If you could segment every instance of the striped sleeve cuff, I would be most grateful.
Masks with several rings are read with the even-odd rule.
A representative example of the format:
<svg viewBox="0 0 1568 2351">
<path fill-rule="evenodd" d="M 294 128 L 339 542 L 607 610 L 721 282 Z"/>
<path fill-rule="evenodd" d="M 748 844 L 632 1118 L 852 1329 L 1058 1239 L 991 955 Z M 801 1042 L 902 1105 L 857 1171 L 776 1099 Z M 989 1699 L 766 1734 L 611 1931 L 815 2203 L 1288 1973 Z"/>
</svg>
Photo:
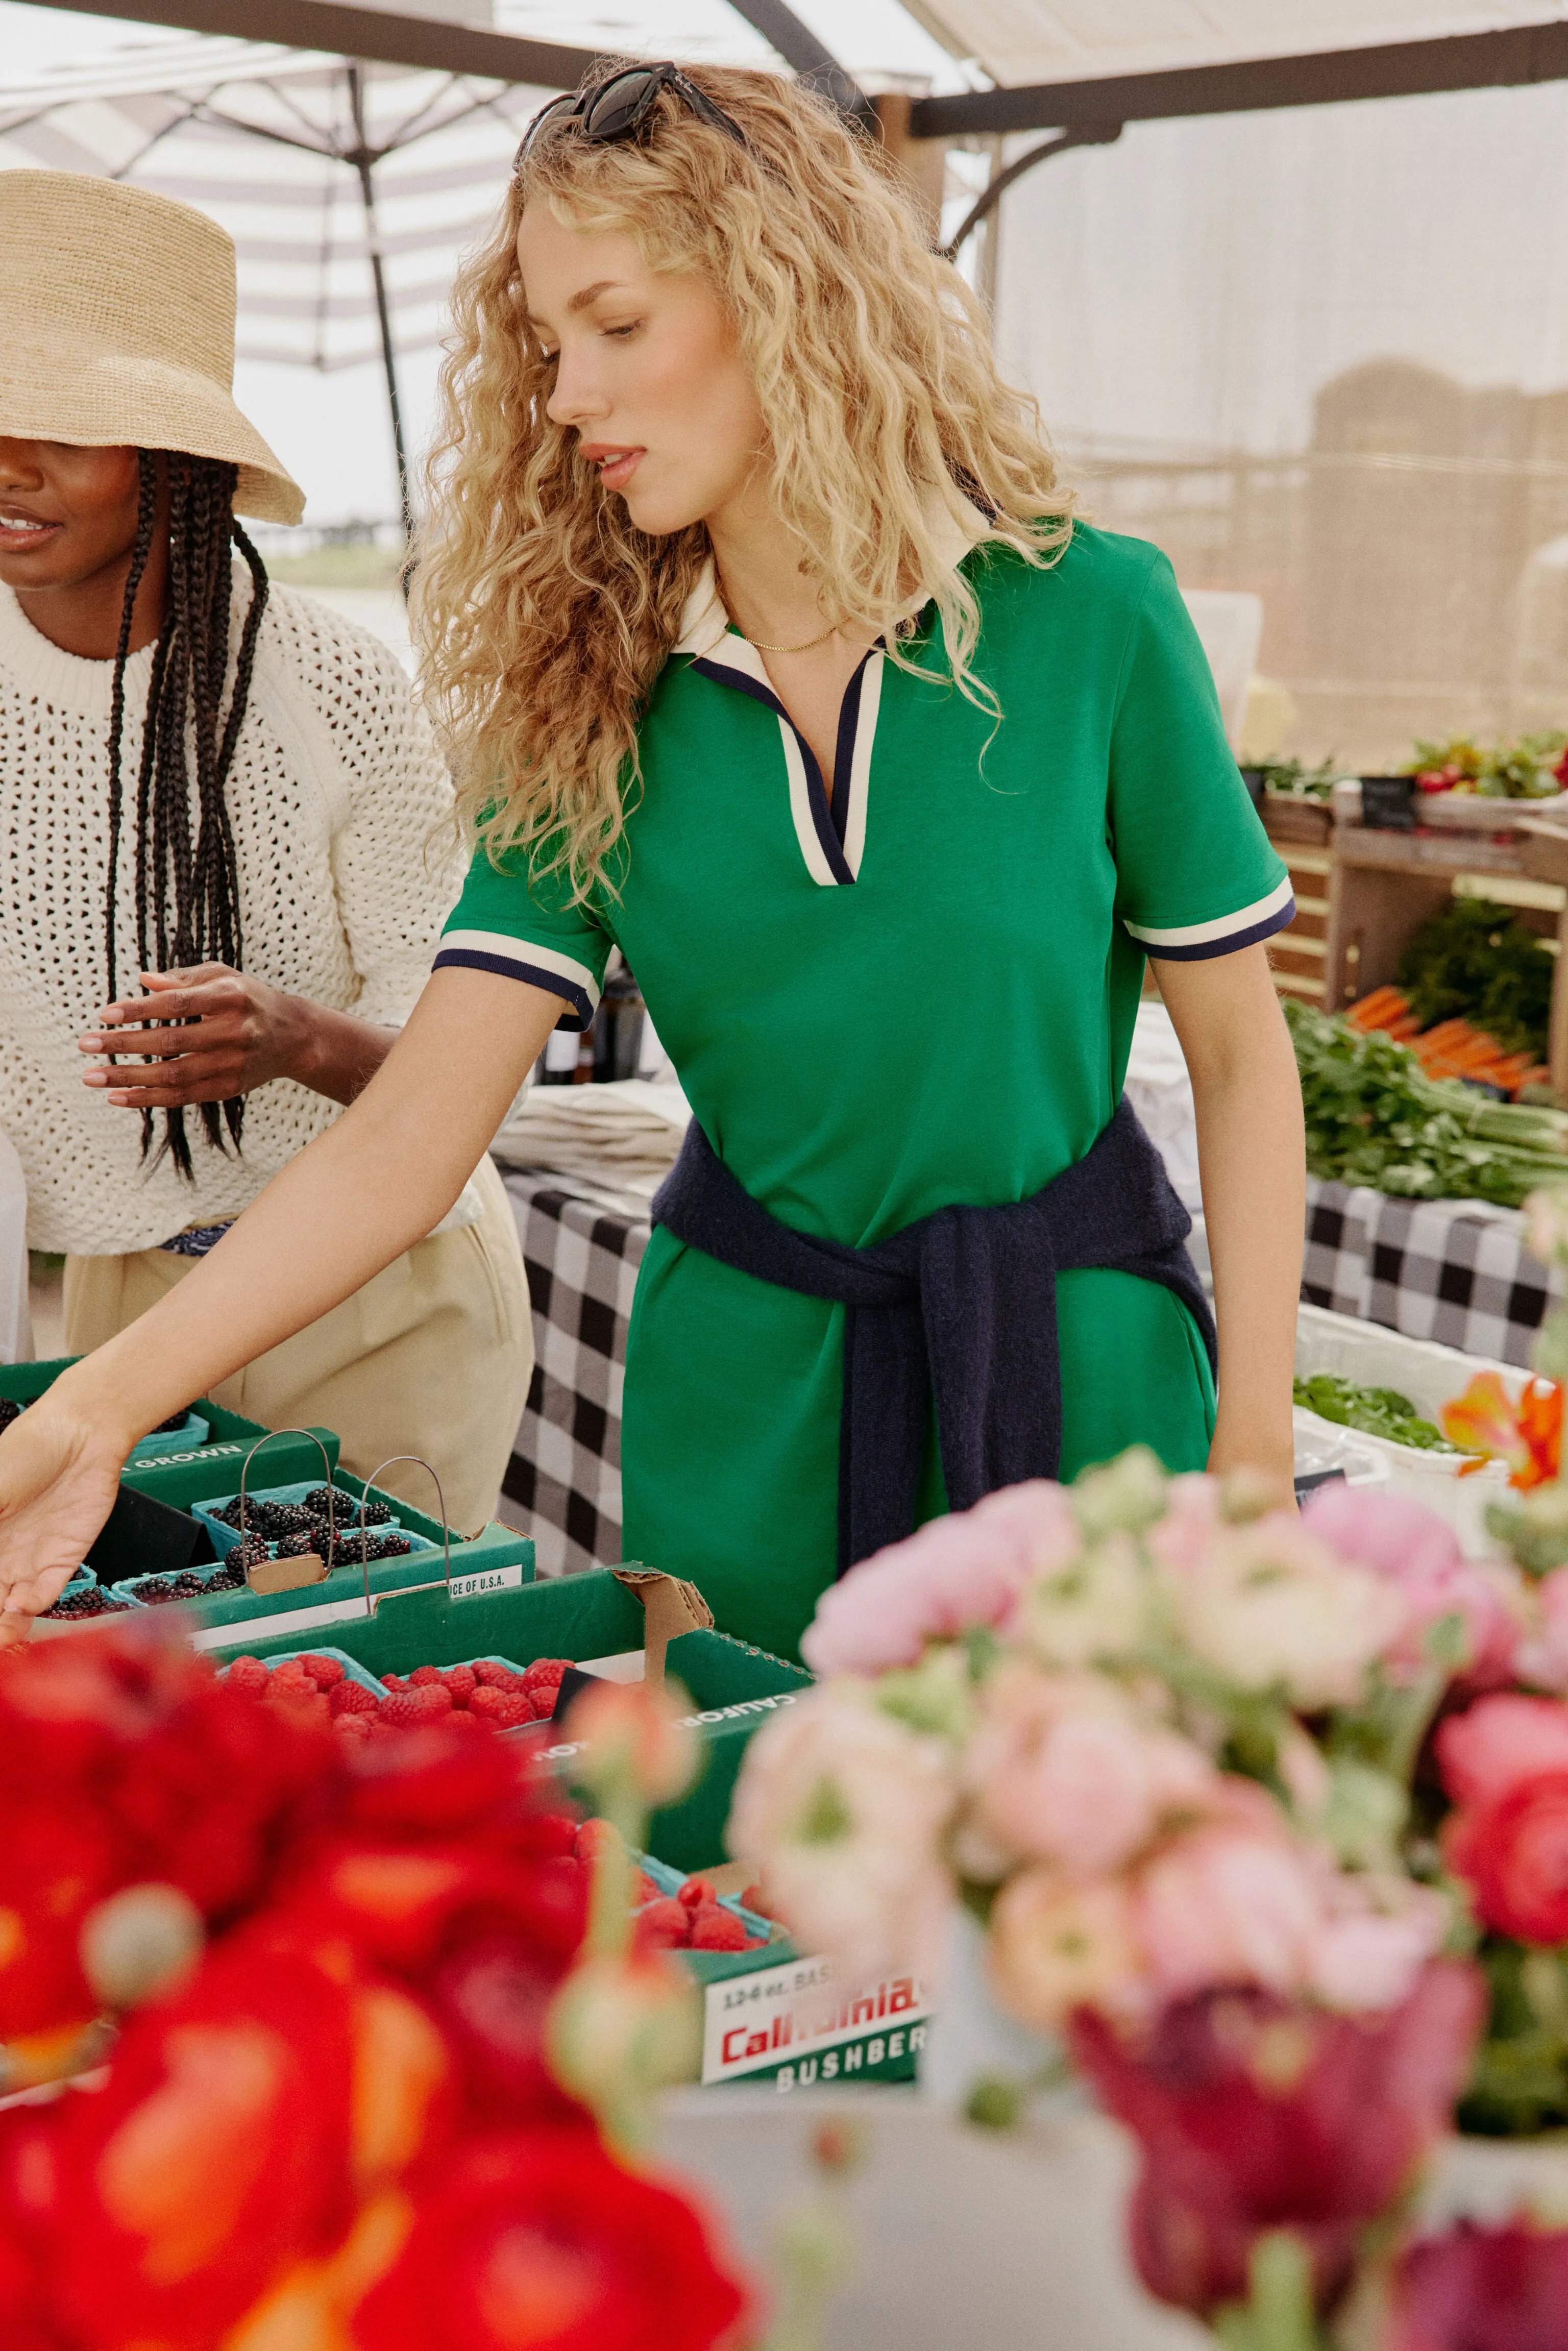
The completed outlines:
<svg viewBox="0 0 1568 2351">
<path fill-rule="evenodd" d="M 600 999 L 601 987 L 592 971 L 585 965 L 558 950 L 509 935 L 479 931 L 454 930 L 443 935 L 432 968 L 465 967 L 488 971 L 536 987 L 564 999 L 571 1009 L 557 1024 L 562 1030 L 581 1032 L 591 1027 Z"/>
<path fill-rule="evenodd" d="M 1265 898 L 1207 923 L 1172 927 L 1152 927 L 1124 920 L 1124 929 L 1151 956 L 1158 960 L 1198 960 L 1214 958 L 1258 943 L 1288 925 L 1296 913 L 1292 886 L 1288 875 Z"/>
</svg>

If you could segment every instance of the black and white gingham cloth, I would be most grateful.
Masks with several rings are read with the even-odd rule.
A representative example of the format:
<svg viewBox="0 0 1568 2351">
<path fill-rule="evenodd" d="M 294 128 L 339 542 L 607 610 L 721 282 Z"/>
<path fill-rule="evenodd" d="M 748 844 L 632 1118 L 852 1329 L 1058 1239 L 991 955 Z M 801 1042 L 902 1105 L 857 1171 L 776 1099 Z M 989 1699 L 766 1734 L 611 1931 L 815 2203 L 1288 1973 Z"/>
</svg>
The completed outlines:
<svg viewBox="0 0 1568 2351">
<path fill-rule="evenodd" d="M 533 1308 L 536 1367 L 504 1484 L 507 1517 L 534 1537 L 538 1573 L 557 1575 L 622 1560 L 620 1438 L 627 1332 L 636 1276 L 651 1229 L 646 1217 L 616 1212 L 553 1175 L 503 1169 L 519 1234 Z"/>
<path fill-rule="evenodd" d="M 622 1559 L 620 1436 L 627 1330 L 637 1272 L 650 1234 L 647 1217 L 578 1190 L 557 1175 L 503 1170 L 520 1235 L 533 1307 L 537 1365 L 505 1484 L 508 1517 L 534 1536 L 539 1573 L 557 1574 Z M 1472 1201 L 1418 1202 L 1309 1177 L 1302 1301 L 1473 1353 L 1527 1366 L 1554 1285 L 1546 1269 L 1525 1249 L 1522 1213 Z M 1189 1245 L 1207 1286 L 1209 1270 L 1200 1217 Z"/>
<path fill-rule="evenodd" d="M 1559 1283 L 1526 1249 L 1523 1213 L 1475 1201 L 1417 1201 L 1393 1197 L 1371 1189 L 1310 1178 L 1301 1298 L 1307 1302 L 1385 1325 L 1411 1337 L 1433 1340 L 1471 1353 L 1528 1366 L 1545 1311 Z"/>
</svg>

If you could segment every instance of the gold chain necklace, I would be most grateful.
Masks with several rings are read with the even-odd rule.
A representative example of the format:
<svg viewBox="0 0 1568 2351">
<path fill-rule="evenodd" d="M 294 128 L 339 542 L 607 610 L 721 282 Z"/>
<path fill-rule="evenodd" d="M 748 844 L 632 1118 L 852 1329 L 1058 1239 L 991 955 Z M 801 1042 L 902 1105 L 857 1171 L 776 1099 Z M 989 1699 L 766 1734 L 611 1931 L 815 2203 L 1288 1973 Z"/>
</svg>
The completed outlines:
<svg viewBox="0 0 1568 2351">
<path fill-rule="evenodd" d="M 755 638 L 747 639 L 758 650 L 764 653 L 786 655 L 800 653 L 816 647 L 836 633 L 841 624 L 835 622 L 811 639 L 796 645 L 773 644 Z M 716 568 L 716 577 L 721 600 L 727 611 L 731 608 L 728 596 Z"/>
</svg>

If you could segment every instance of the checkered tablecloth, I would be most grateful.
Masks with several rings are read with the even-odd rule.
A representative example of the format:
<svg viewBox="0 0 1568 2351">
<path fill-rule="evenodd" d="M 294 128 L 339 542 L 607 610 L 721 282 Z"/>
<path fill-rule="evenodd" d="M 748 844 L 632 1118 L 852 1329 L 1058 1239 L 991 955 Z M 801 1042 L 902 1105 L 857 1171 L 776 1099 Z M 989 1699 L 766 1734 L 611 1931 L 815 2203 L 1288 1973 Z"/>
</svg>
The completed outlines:
<svg viewBox="0 0 1568 2351">
<path fill-rule="evenodd" d="M 505 1483 L 505 1515 L 534 1536 L 538 1573 L 555 1575 L 622 1560 L 620 1437 L 627 1331 L 636 1275 L 651 1231 L 646 1217 L 538 1172 L 502 1170 L 521 1241 L 533 1309 L 536 1366 Z"/>
<path fill-rule="evenodd" d="M 580 1190 L 556 1175 L 504 1170 L 522 1243 L 534 1312 L 537 1366 L 506 1481 L 507 1516 L 534 1536 L 539 1573 L 554 1574 L 621 1560 L 620 1428 L 627 1330 L 635 1280 L 651 1229 L 642 1205 Z M 1301 1295 L 1303 1301 L 1480 1355 L 1527 1365 L 1552 1291 L 1547 1270 L 1525 1251 L 1522 1215 L 1476 1202 L 1420 1203 L 1310 1178 Z M 1201 1217 L 1193 1236 L 1193 1255 L 1207 1280 L 1207 1262 Z"/>
<path fill-rule="evenodd" d="M 1525 1248 L 1523 1214 L 1475 1201 L 1419 1202 L 1396 1198 L 1370 1189 L 1309 1178 L 1307 1226 L 1301 1295 L 1305 1301 L 1385 1325 L 1411 1337 L 1437 1341 L 1469 1353 L 1528 1366 L 1541 1322 L 1552 1295 L 1554 1278 Z"/>
</svg>

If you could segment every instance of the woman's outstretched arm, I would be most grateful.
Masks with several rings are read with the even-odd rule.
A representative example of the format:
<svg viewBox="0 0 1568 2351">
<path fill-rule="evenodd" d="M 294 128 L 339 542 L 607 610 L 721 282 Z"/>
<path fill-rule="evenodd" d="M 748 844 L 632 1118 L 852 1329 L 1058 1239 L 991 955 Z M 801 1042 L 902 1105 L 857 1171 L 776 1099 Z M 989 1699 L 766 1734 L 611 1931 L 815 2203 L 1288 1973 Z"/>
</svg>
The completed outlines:
<svg viewBox="0 0 1568 2351">
<path fill-rule="evenodd" d="M 1157 963 L 1157 981 L 1184 1052 L 1193 1084 L 1203 1196 L 1219 1342 L 1218 1410 L 1208 1465 L 1217 1474 L 1245 1468 L 1264 1471 L 1291 1492 L 1293 1461 L 1291 1407 L 1295 1331 L 1304 1234 L 1305 1174 L 1302 1106 L 1294 1054 L 1276 996 L 1264 946 L 1259 945 L 1209 960 Z"/>
<path fill-rule="evenodd" d="M 24 1618 L 49 1606 L 108 1517 L 125 1456 L 146 1431 L 353 1293 L 440 1221 L 472 1175 L 562 1008 L 560 998 L 522 983 L 476 969 L 447 967 L 434 976 L 382 1069 L 341 1118 L 274 1178 L 212 1253 L 153 1309 L 62 1376 L 0 1438 L 0 1644 L 26 1634 Z"/>
</svg>

